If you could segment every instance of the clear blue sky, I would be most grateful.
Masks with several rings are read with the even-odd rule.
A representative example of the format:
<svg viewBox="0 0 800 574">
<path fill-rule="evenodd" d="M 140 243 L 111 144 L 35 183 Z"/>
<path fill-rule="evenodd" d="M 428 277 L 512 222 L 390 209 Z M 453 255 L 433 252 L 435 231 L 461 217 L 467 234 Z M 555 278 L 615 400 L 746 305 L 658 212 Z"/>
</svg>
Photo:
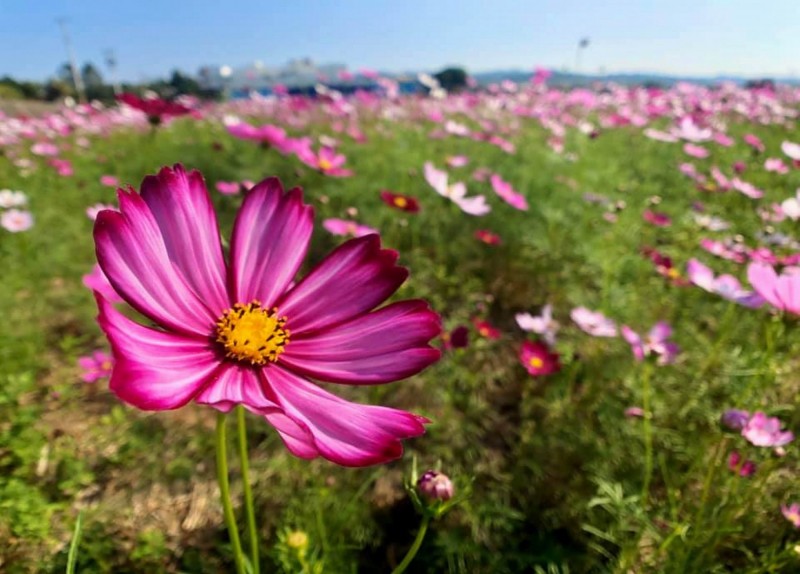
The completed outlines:
<svg viewBox="0 0 800 574">
<path fill-rule="evenodd" d="M 104 49 L 115 49 L 122 79 L 133 80 L 156 77 L 176 68 L 193 73 L 203 64 L 240 66 L 259 60 L 269 66 L 282 64 L 290 58 L 309 56 L 318 62 L 343 62 L 353 69 L 368 67 L 387 71 L 432 70 L 458 63 L 473 72 L 493 69 L 574 66 L 577 40 L 586 35 L 592 40 L 580 63 L 583 71 L 650 71 L 699 75 L 730 73 L 745 75 L 800 75 L 800 0 L 348 0 L 196 1 L 180 0 L 0 0 L 0 73 L 28 79 L 45 79 L 66 59 L 56 17 L 67 16 L 78 60 L 102 64 Z"/>
</svg>

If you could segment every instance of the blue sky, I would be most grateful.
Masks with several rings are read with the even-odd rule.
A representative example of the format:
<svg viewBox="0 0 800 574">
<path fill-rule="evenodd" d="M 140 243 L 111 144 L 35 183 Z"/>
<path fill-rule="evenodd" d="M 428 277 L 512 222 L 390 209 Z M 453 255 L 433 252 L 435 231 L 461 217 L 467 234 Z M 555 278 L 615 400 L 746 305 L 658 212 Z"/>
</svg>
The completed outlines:
<svg viewBox="0 0 800 574">
<path fill-rule="evenodd" d="M 163 75 L 175 67 L 193 73 L 203 64 L 240 66 L 259 60 L 269 66 L 279 65 L 292 58 L 308 56 L 319 62 L 341 62 L 353 69 L 368 67 L 387 71 L 436 70 L 448 64 L 461 64 L 471 71 L 512 68 L 530 69 L 538 65 L 561 69 L 575 66 L 575 47 L 580 37 L 589 36 L 592 41 L 581 60 L 582 71 L 650 71 L 699 75 L 734 73 L 749 76 L 772 75 L 800 75 L 800 0 L 407 0 L 274 0 L 270 1 L 142 0 L 0 0 L 0 73 L 28 79 L 45 79 L 66 59 L 56 18 L 66 15 L 79 62 L 92 61 L 101 65 L 105 49 L 115 49 L 122 79 L 137 80 Z"/>
</svg>

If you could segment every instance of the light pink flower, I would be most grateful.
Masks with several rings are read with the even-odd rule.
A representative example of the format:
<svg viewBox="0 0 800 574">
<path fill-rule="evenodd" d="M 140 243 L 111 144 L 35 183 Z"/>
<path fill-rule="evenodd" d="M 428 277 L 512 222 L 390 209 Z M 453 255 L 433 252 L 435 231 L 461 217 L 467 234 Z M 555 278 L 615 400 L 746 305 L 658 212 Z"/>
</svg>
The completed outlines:
<svg viewBox="0 0 800 574">
<path fill-rule="evenodd" d="M 447 157 L 446 162 L 449 167 L 453 168 L 457 168 L 465 166 L 470 162 L 467 156 L 460 155 L 458 156 L 451 156 Z"/>
<path fill-rule="evenodd" d="M 515 191 L 510 183 L 503 180 L 499 174 L 493 174 L 490 178 L 490 182 L 494 191 L 507 203 L 516 209 L 524 211 L 527 211 L 529 207 L 526 199 L 523 195 Z"/>
<path fill-rule="evenodd" d="M 0 226 L 12 233 L 24 232 L 31 228 L 34 223 L 34 218 L 30 212 L 16 209 L 10 209 L 0 214 Z"/>
<path fill-rule="evenodd" d="M 735 143 L 733 138 L 726 134 L 722 132 L 716 132 L 713 137 L 714 141 L 718 144 L 724 147 L 731 147 Z"/>
<path fill-rule="evenodd" d="M 796 528 L 800 528 L 800 506 L 796 502 L 788 506 L 781 504 L 781 511 L 784 517 Z"/>
<path fill-rule="evenodd" d="M 221 193 L 225 195 L 234 195 L 240 193 L 240 184 L 237 182 L 219 181 L 215 183 L 215 188 Z"/>
<path fill-rule="evenodd" d="M 466 197 L 467 190 L 466 185 L 462 182 L 453 183 L 452 185 L 448 184 L 448 175 L 446 172 L 436 169 L 431 162 L 424 163 L 424 176 L 429 185 L 440 195 L 450 200 L 466 213 L 470 215 L 479 216 L 485 215 L 491 210 L 483 195 L 479 195 L 471 197 Z"/>
<path fill-rule="evenodd" d="M 102 185 L 110 187 L 116 187 L 120 184 L 118 178 L 112 175 L 102 175 L 99 180 Z"/>
<path fill-rule="evenodd" d="M 55 156 L 59 154 L 59 148 L 55 144 L 48 142 L 39 142 L 34 144 L 31 148 L 31 152 L 36 155 L 40 156 L 51 157 Z"/>
<path fill-rule="evenodd" d="M 25 206 L 27 203 L 27 197 L 25 193 L 21 191 L 14 191 L 7 189 L 2 189 L 0 192 L 0 208 L 6 209 Z"/>
<path fill-rule="evenodd" d="M 754 262 L 748 266 L 747 272 L 749 281 L 755 290 L 768 303 L 776 309 L 794 314 L 800 315 L 800 268 L 792 267 L 785 268 L 779 276 L 775 271 L 772 266 L 764 263 Z"/>
<path fill-rule="evenodd" d="M 686 143 L 683 147 L 683 150 L 686 154 L 699 159 L 707 158 L 710 154 L 708 150 L 702 146 L 690 143 Z"/>
<path fill-rule="evenodd" d="M 784 141 L 781 145 L 781 149 L 785 155 L 786 155 L 795 162 L 800 161 L 800 144 L 788 141 Z"/>
<path fill-rule="evenodd" d="M 767 158 L 764 165 L 766 171 L 776 173 L 782 175 L 789 173 L 789 167 L 784 163 L 782 159 L 778 158 Z"/>
<path fill-rule="evenodd" d="M 376 229 L 360 224 L 354 221 L 332 218 L 323 220 L 323 227 L 333 235 L 359 237 L 371 234 L 375 234 L 379 233 Z"/>
<path fill-rule="evenodd" d="M 646 337 L 643 340 L 640 335 L 624 324 L 621 328 L 622 337 L 631 345 L 632 351 L 637 361 L 642 361 L 646 357 L 652 355 L 658 356 L 657 363 L 661 365 L 672 363 L 679 352 L 677 345 L 667 339 L 671 337 L 672 329 L 668 323 L 662 321 L 655 324 Z"/>
<path fill-rule="evenodd" d="M 687 264 L 687 277 L 695 285 L 707 291 L 718 295 L 725 299 L 750 308 L 757 308 L 764 304 L 764 299 L 757 293 L 742 289 L 740 282 L 731 275 L 725 274 L 715 277 L 713 271 L 698 260 L 693 258 Z"/>
<path fill-rule="evenodd" d="M 93 383 L 101 379 L 108 378 L 111 374 L 114 364 L 113 357 L 104 351 L 98 350 L 87 356 L 80 357 L 78 360 L 78 366 L 82 369 L 81 378 L 85 383 Z"/>
<path fill-rule="evenodd" d="M 643 219 L 649 223 L 655 226 L 660 227 L 667 227 L 671 226 L 672 222 L 671 218 L 665 214 L 648 209 L 643 212 Z"/>
<path fill-rule="evenodd" d="M 743 437 L 755 446 L 770 447 L 779 447 L 785 445 L 794 440 L 794 434 L 790 431 L 781 431 L 781 421 L 775 417 L 769 417 L 763 412 L 759 412 L 754 413 L 741 432 Z"/>
<path fill-rule="evenodd" d="M 756 199 L 763 197 L 764 193 L 763 191 L 755 187 L 754 185 L 744 181 L 737 177 L 732 180 L 732 187 L 749 198 Z"/>
<path fill-rule="evenodd" d="M 299 281 L 294 279 L 305 257 L 313 229 L 313 213 L 297 188 L 286 193 L 276 177 L 257 184 L 245 197 L 234 224 L 227 263 L 222 250 L 216 216 L 202 176 L 176 165 L 144 180 L 140 192 L 119 190 L 120 212 L 104 211 L 98 215 L 94 232 L 99 263 L 115 290 L 157 328 L 137 324 L 98 296 L 99 324 L 109 339 L 116 362 L 109 388 L 127 403 L 144 410 L 172 410 L 193 401 L 226 412 L 240 404 L 274 425 L 290 452 L 302 458 L 324 457 L 345 466 L 364 466 L 388 461 L 402 456 L 401 440 L 423 434 L 426 418 L 394 409 L 352 403 L 334 396 L 307 378 L 343 384 L 367 385 L 391 382 L 417 373 L 439 359 L 440 352 L 427 342 L 442 332 L 439 317 L 422 301 L 399 301 L 373 311 L 404 283 L 408 271 L 396 265 L 397 252 L 381 249 L 379 236 L 371 235 L 345 242 Z"/>
<path fill-rule="evenodd" d="M 552 317 L 552 305 L 548 304 L 542 308 L 541 316 L 534 316 L 529 313 L 519 313 L 515 315 L 515 319 L 519 327 L 525 331 L 532 332 L 541 335 L 548 345 L 553 346 L 556 341 L 556 335 L 560 326 Z"/>
<path fill-rule="evenodd" d="M 678 141 L 679 139 L 677 136 L 670 133 L 655 129 L 651 128 L 647 128 L 642 132 L 645 136 L 656 141 L 668 143 L 673 143 Z"/>
<path fill-rule="evenodd" d="M 56 158 L 51 158 L 48 162 L 51 167 L 55 168 L 59 176 L 66 177 L 72 176 L 74 174 L 74 170 L 72 164 L 69 160 L 60 159 Z"/>
<path fill-rule="evenodd" d="M 571 311 L 570 317 L 582 331 L 592 336 L 599 337 L 616 337 L 618 333 L 617 327 L 614 321 L 608 318 L 599 311 L 592 311 L 585 307 L 577 307 Z"/>
<path fill-rule="evenodd" d="M 341 168 L 346 161 L 346 156 L 342 154 L 338 154 L 335 149 L 325 146 L 321 147 L 319 153 L 315 155 L 310 146 L 300 146 L 295 152 L 297 156 L 302 162 L 328 176 L 335 177 L 348 177 L 353 175 L 353 171 Z"/>
<path fill-rule="evenodd" d="M 264 145 L 274 147 L 282 153 L 285 153 L 285 146 L 287 139 L 286 131 L 281 127 L 270 124 L 265 124 L 259 127 L 255 127 L 236 118 L 229 118 L 225 127 L 230 134 L 237 138 L 259 142 Z"/>
<path fill-rule="evenodd" d="M 743 136 L 743 141 L 754 149 L 759 152 L 763 152 L 765 149 L 763 142 L 757 136 L 753 134 L 747 134 Z"/>
</svg>

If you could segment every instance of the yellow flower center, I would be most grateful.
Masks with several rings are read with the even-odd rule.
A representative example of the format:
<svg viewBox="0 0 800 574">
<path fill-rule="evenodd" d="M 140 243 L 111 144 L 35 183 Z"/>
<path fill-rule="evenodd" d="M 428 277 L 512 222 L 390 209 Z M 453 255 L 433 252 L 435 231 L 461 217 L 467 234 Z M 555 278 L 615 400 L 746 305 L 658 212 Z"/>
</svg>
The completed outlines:
<svg viewBox="0 0 800 574">
<path fill-rule="evenodd" d="M 105 361 L 101 363 L 100 368 L 101 370 L 105 371 L 109 371 L 112 369 L 113 365 L 111 361 Z"/>
<path fill-rule="evenodd" d="M 269 310 L 262 307 L 259 301 L 255 300 L 246 305 L 238 303 L 232 308 L 225 311 L 217 323 L 216 341 L 222 344 L 226 351 L 226 358 L 249 362 L 254 365 L 263 365 L 268 362 L 275 362 L 284 349 L 289 340 L 290 331 L 284 328 L 286 317 L 277 317 L 277 307 Z"/>
<path fill-rule="evenodd" d="M 484 337 L 488 337 L 491 334 L 488 328 L 486 327 L 482 327 L 478 329 L 480 335 Z"/>
<path fill-rule="evenodd" d="M 329 170 L 332 168 L 332 164 L 329 160 L 325 159 L 320 159 L 318 163 L 319 167 L 320 170 L 325 171 Z"/>
<path fill-rule="evenodd" d="M 404 208 L 408 205 L 408 201 L 403 197 L 395 197 L 394 200 L 394 205 L 399 208 Z"/>
<path fill-rule="evenodd" d="M 534 368 L 541 368 L 544 364 L 544 363 L 541 358 L 537 357 L 531 357 L 529 360 L 529 365 Z"/>
</svg>

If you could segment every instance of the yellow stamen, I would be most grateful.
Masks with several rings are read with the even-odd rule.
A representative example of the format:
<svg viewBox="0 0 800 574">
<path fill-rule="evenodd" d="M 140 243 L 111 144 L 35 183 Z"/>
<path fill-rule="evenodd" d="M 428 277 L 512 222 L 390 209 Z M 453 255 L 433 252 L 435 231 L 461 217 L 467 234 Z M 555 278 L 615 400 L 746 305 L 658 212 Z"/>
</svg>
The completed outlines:
<svg viewBox="0 0 800 574">
<path fill-rule="evenodd" d="M 268 362 L 275 362 L 284 349 L 289 340 L 290 331 L 284 328 L 286 321 L 286 317 L 277 317 L 277 307 L 270 310 L 264 309 L 259 301 L 255 300 L 246 305 L 238 303 L 232 308 L 225 311 L 217 323 L 216 341 L 222 344 L 226 351 L 226 357 L 250 363 L 256 365 L 263 365 Z"/>
<path fill-rule="evenodd" d="M 544 363 L 541 358 L 537 357 L 531 357 L 529 360 L 529 365 L 532 367 L 537 369 L 543 367 Z"/>
<path fill-rule="evenodd" d="M 486 327 L 482 327 L 480 328 L 479 329 L 479 334 L 484 337 L 489 337 L 490 333 L 491 334 L 488 328 Z"/>
<path fill-rule="evenodd" d="M 111 361 L 103 361 L 100 366 L 101 370 L 105 371 L 109 371 L 112 369 L 113 365 Z"/>
<path fill-rule="evenodd" d="M 395 197 L 394 200 L 394 205 L 399 208 L 404 208 L 408 205 L 408 201 L 403 197 Z"/>
<path fill-rule="evenodd" d="M 321 159 L 318 161 L 318 165 L 320 170 L 325 171 L 329 170 L 333 167 L 331 162 L 329 160 L 325 159 Z"/>
</svg>

